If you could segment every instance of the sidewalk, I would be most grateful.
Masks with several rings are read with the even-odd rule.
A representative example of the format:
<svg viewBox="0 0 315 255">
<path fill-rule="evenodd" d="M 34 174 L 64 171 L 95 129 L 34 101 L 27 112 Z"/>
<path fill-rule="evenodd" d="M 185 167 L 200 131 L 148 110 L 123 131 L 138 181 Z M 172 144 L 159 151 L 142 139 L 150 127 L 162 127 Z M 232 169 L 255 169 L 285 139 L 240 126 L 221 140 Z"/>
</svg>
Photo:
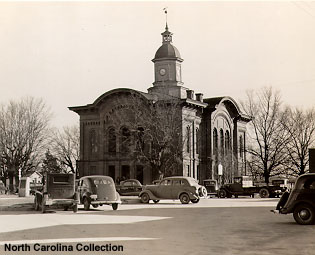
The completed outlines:
<svg viewBox="0 0 315 255">
<path fill-rule="evenodd" d="M 34 196 L 24 197 L 19 197 L 18 195 L 12 194 L 14 195 L 0 195 L 0 211 L 27 211 L 34 210 Z M 135 196 L 121 196 L 122 204 L 135 204 L 140 203 L 140 198 L 139 198 Z"/>
</svg>

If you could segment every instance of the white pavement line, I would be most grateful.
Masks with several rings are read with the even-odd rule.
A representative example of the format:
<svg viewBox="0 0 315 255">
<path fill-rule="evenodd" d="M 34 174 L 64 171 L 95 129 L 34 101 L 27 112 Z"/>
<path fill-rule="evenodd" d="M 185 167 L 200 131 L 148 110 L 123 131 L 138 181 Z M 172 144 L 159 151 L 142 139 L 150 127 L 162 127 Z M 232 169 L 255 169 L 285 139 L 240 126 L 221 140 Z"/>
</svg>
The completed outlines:
<svg viewBox="0 0 315 255">
<path fill-rule="evenodd" d="M 78 225 L 101 224 L 126 224 L 157 220 L 163 220 L 171 217 L 138 216 L 98 215 L 92 215 L 72 214 L 72 213 L 68 215 L 44 214 L 20 215 L 1 215 L 0 220 L 0 233 L 8 232 L 47 227 L 62 225 Z"/>
<path fill-rule="evenodd" d="M 77 238 L 57 239 L 48 239 L 28 240 L 22 240 L 4 241 L 0 241 L 0 246 L 2 245 L 9 244 L 13 245 L 22 244 L 51 243 L 76 243 L 101 242 L 122 241 L 132 241 L 145 240 L 143 241 L 150 240 L 156 240 L 161 238 L 155 238 L 135 237 L 104 237 L 96 238 L 98 237 L 94 238 Z"/>
</svg>

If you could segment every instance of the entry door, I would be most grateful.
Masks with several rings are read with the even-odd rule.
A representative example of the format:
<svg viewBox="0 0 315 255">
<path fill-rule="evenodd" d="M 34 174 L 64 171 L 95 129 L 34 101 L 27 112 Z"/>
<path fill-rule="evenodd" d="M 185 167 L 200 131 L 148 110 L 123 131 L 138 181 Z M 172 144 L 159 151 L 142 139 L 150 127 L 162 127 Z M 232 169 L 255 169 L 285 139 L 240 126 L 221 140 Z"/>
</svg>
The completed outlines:
<svg viewBox="0 0 315 255">
<path fill-rule="evenodd" d="M 123 165 L 122 168 L 122 172 L 121 170 L 122 175 L 121 176 L 123 180 L 130 179 L 130 166 L 128 165 Z"/>
<path fill-rule="evenodd" d="M 136 168 L 136 179 L 140 181 L 141 184 L 143 184 L 143 166 L 141 165 L 137 165 Z"/>
</svg>

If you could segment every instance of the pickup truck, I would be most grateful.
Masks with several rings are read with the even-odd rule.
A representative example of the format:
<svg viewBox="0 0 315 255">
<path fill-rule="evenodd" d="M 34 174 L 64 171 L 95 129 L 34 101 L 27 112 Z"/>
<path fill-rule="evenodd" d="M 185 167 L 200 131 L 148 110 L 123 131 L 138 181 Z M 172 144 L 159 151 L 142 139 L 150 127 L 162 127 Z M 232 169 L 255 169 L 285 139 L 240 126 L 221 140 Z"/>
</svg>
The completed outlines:
<svg viewBox="0 0 315 255">
<path fill-rule="evenodd" d="M 73 212 L 77 212 L 78 208 L 79 198 L 78 200 L 78 195 L 75 188 L 75 174 L 50 173 L 45 173 L 43 181 L 43 186 L 36 189 L 31 192 L 35 195 L 34 202 L 34 207 L 38 212 L 41 208 L 42 213 L 44 213 L 48 206 L 55 205 L 62 206 L 66 210 L 72 207 Z"/>
</svg>

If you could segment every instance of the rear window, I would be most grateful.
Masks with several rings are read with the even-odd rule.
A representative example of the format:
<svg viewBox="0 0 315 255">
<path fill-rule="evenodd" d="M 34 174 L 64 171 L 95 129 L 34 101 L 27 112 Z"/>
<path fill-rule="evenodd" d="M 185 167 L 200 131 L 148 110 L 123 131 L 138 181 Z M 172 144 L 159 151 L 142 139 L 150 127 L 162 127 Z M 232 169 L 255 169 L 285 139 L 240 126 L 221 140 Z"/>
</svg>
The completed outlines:
<svg viewBox="0 0 315 255">
<path fill-rule="evenodd" d="M 58 184 L 65 183 L 69 183 L 69 175 L 64 175 L 66 176 L 54 176 L 53 179 L 53 183 L 60 183 Z"/>
</svg>

